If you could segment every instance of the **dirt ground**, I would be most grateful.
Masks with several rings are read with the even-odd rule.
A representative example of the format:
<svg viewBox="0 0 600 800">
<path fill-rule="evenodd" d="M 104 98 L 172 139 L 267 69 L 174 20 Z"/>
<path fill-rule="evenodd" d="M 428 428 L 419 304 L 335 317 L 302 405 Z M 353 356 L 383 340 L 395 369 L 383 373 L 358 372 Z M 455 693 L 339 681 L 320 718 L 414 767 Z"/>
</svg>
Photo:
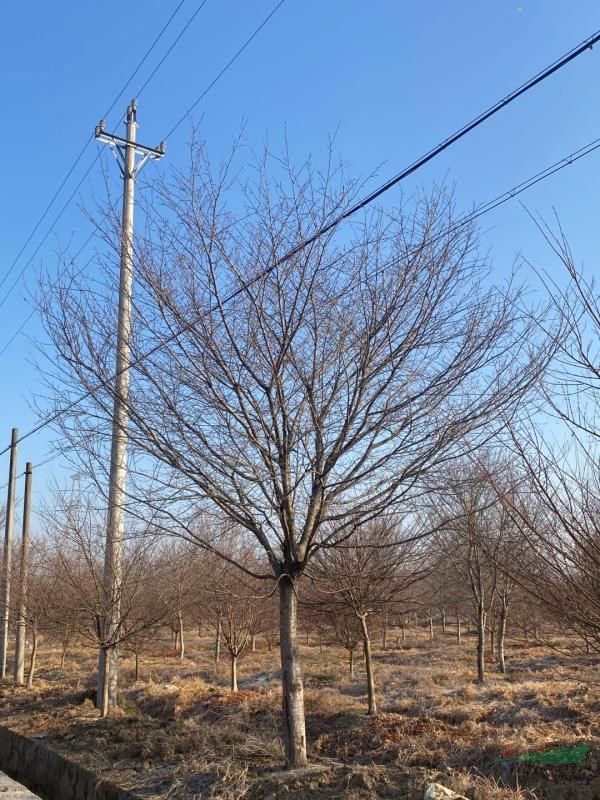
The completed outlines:
<svg viewBox="0 0 600 800">
<path fill-rule="evenodd" d="M 376 719 L 366 716 L 365 674 L 359 663 L 351 680 L 345 651 L 313 641 L 302 645 L 310 768 L 295 774 L 282 771 L 278 653 L 261 640 L 239 663 L 239 693 L 229 693 L 226 652 L 215 675 L 210 639 L 189 636 L 185 660 L 178 661 L 168 640 L 154 644 L 142 659 L 140 681 L 133 682 L 133 659 L 122 658 L 121 709 L 107 719 L 100 719 L 92 701 L 95 653 L 80 649 L 68 654 L 62 670 L 59 650 L 46 643 L 40 652 L 38 677 L 32 692 L 5 683 L 0 690 L 2 723 L 44 742 L 145 798 L 278 800 L 402 798 L 418 800 L 429 782 L 437 781 L 476 800 L 600 800 L 600 659 L 510 640 L 507 649 L 508 676 L 498 675 L 494 661 L 488 663 L 489 678 L 483 687 L 474 683 L 475 639 L 467 636 L 459 648 L 450 632 L 437 631 L 432 643 L 424 630 L 410 630 L 404 642 L 388 637 L 397 646 L 375 647 L 375 665 L 381 713 Z M 585 743 L 591 748 L 581 766 L 507 765 L 497 760 L 504 752 L 523 753 Z"/>
</svg>

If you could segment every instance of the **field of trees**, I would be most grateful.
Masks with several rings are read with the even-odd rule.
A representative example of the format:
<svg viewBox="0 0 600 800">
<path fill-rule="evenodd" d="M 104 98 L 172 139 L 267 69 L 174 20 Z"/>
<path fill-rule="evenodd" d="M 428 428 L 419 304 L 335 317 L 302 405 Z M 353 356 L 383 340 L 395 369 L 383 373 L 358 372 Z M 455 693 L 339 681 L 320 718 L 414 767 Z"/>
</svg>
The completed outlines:
<svg viewBox="0 0 600 800">
<path fill-rule="evenodd" d="M 265 153 L 248 166 L 238 144 L 218 170 L 200 142 L 192 143 L 190 167 L 150 184 L 144 199 L 144 227 L 135 239 L 131 333 L 115 385 L 116 318 L 120 241 L 119 212 L 109 203 L 97 273 L 88 278 L 70 258 L 40 285 L 39 302 L 50 343 L 39 352 L 48 392 L 37 401 L 56 429 L 56 446 L 78 477 L 54 488 L 41 505 L 31 547 L 5 546 L 3 565 L 4 631 L 9 640 L 1 700 L 3 719 L 149 796 L 191 798 L 420 797 L 433 781 L 473 800 L 599 798 L 600 494 L 597 441 L 599 303 L 597 286 L 582 275 L 561 232 L 540 227 L 557 265 L 556 279 L 540 274 L 535 292 L 513 275 L 500 284 L 479 251 L 476 224 L 457 215 L 451 194 L 442 188 L 411 198 L 398 210 L 367 211 L 340 230 L 337 221 L 361 190 L 330 157 L 326 172 Z M 581 764 L 524 764 L 503 757 L 582 745 L 589 748 Z M 128 458 L 115 462 L 114 440 L 128 445 Z"/>
</svg>

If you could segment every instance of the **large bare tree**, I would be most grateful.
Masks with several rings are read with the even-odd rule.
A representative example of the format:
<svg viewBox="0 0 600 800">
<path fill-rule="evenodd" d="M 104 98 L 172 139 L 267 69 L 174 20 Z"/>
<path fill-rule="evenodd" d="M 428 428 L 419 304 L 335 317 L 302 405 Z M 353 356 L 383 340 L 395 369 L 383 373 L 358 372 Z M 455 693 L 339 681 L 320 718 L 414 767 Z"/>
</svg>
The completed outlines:
<svg viewBox="0 0 600 800">
<path fill-rule="evenodd" d="M 411 499 L 429 469 L 478 446 L 493 434 L 501 411 L 511 416 L 543 366 L 548 347 L 534 343 L 535 329 L 519 288 L 511 283 L 499 289 L 490 279 L 488 264 L 479 256 L 474 226 L 457 222 L 451 198 L 442 189 L 414 199 L 391 213 L 369 212 L 300 246 L 350 207 L 357 189 L 331 161 L 323 173 L 307 163 L 295 170 L 288 159 L 268 155 L 239 166 L 243 150 L 237 147 L 223 167 L 214 169 L 202 145 L 192 142 L 190 167 L 159 182 L 146 194 L 146 232 L 136 241 L 132 373 L 129 408 L 133 453 L 129 489 L 131 514 L 142 499 L 169 529 L 231 560 L 223 541 L 228 524 L 244 529 L 263 553 L 264 568 L 251 574 L 274 581 L 279 595 L 285 753 L 288 765 L 298 767 L 307 761 L 302 677 L 297 640 L 297 597 L 305 567 L 320 548 L 331 548 L 383 511 Z M 114 371 L 115 276 L 118 229 L 106 229 L 108 249 L 94 278 L 88 279 L 69 261 L 43 291 L 41 304 L 58 365 L 48 373 L 58 408 L 85 390 L 90 394 L 60 421 L 62 441 L 100 451 L 106 447 Z"/>
</svg>

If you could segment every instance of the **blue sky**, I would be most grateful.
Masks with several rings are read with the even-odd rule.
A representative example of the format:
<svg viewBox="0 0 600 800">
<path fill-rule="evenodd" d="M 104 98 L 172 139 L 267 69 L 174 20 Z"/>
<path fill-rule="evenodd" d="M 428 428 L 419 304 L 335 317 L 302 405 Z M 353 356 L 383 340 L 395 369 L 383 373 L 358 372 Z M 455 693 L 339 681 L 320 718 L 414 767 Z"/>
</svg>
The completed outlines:
<svg viewBox="0 0 600 800">
<path fill-rule="evenodd" d="M 212 151 L 219 154 L 246 118 L 246 143 L 258 147 L 267 139 L 276 151 L 286 137 L 297 159 L 323 154 L 329 136 L 337 130 L 337 149 L 355 175 L 367 175 L 380 168 L 368 186 L 375 187 L 600 27 L 600 9 L 594 0 L 567 3 L 556 0 L 469 0 L 410 2 L 403 0 L 286 0 L 275 16 L 193 113 Z M 178 2 L 130 1 L 126 16 L 122 4 L 108 0 L 101 4 L 68 0 L 51 4 L 9 4 L 4 10 L 0 54 L 2 73 L 2 166 L 0 276 L 5 274 L 74 158 Z M 404 184 L 404 192 L 445 179 L 456 183 L 459 209 L 492 198 L 600 135 L 600 49 L 598 45 L 449 150 Z M 156 145 L 271 9 L 276 0 L 209 0 L 139 99 L 139 141 Z M 556 208 L 578 260 L 595 273 L 600 233 L 598 201 L 600 150 L 522 196 L 529 209 L 550 218 Z M 96 166 L 0 311 L 0 350 L 31 311 L 26 296 L 35 290 L 37 271 L 55 266 L 57 249 L 70 245 L 75 252 L 92 232 L 78 206 L 102 191 L 100 167 Z M 37 421 L 28 404 L 41 385 L 31 361 L 34 350 L 31 339 L 43 336 L 35 316 L 0 359 L 3 378 L 0 394 L 0 450 L 8 443 L 13 424 L 25 432 Z M 499 276 L 507 273 L 520 252 L 538 267 L 556 271 L 555 262 L 519 202 L 512 202 L 483 218 L 484 240 Z M 186 0 L 168 30 L 107 121 L 108 130 L 119 130 L 124 109 L 201 1 Z M 51 211 L 12 273 L 20 272 L 97 152 L 93 142 Z M 21 444 L 19 465 L 43 460 L 49 451 L 46 431 Z M 186 122 L 169 141 L 165 165 L 184 166 L 189 127 Z M 41 468 L 35 480 L 39 498 L 52 471 L 68 478 L 56 462 Z M 384 196 L 383 204 L 398 204 L 399 189 Z M 0 457 L 0 486 L 6 479 L 8 460 Z"/>
</svg>

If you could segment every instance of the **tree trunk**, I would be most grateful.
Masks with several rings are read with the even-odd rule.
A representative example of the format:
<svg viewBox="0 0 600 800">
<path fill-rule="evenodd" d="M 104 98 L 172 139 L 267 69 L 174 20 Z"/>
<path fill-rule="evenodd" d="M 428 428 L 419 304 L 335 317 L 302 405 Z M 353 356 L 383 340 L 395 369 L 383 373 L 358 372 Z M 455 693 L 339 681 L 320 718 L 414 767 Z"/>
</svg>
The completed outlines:
<svg viewBox="0 0 600 800">
<path fill-rule="evenodd" d="M 184 660 L 185 651 L 184 634 L 183 617 L 181 609 L 178 614 L 179 626 L 178 632 L 179 636 L 179 660 L 182 661 Z"/>
<path fill-rule="evenodd" d="M 446 610 L 444 606 L 441 611 L 441 618 L 442 632 L 446 632 L 447 623 L 446 618 Z"/>
<path fill-rule="evenodd" d="M 238 692 L 237 675 L 237 656 L 231 652 L 231 682 L 230 686 L 232 692 Z"/>
<path fill-rule="evenodd" d="M 287 767 L 291 769 L 303 767 L 307 764 L 306 734 L 305 723 L 303 685 L 297 638 L 297 599 L 293 580 L 288 576 L 283 575 L 279 583 L 280 619 L 280 650 L 282 677 L 282 695 L 284 731 L 284 746 Z"/>
<path fill-rule="evenodd" d="M 433 618 L 431 614 L 429 616 L 429 630 L 430 640 L 434 639 Z"/>
<path fill-rule="evenodd" d="M 67 643 L 68 642 L 64 641 L 62 643 L 62 649 L 60 667 L 61 670 L 64 669 L 65 661 L 66 657 Z"/>
<path fill-rule="evenodd" d="M 478 610 L 477 629 L 477 659 L 478 683 L 485 683 L 485 631 L 486 615 L 483 606 L 481 605 Z"/>
<path fill-rule="evenodd" d="M 109 681 L 110 677 L 109 672 L 110 656 L 107 648 L 105 648 L 102 663 L 103 672 L 102 677 L 102 694 L 100 698 L 100 702 L 99 709 L 100 707 L 102 717 L 107 717 L 109 706 Z"/>
<path fill-rule="evenodd" d="M 461 621 L 459 612 L 457 610 L 456 615 L 456 632 L 457 644 L 460 645 L 462 640 L 461 637 Z"/>
<path fill-rule="evenodd" d="M 406 640 L 406 629 L 405 625 L 402 625 L 401 632 L 402 630 L 402 642 L 405 642 Z"/>
<path fill-rule="evenodd" d="M 377 707 L 373 666 L 372 662 L 371 645 L 366 618 L 359 617 L 363 636 L 363 644 L 365 663 L 367 675 L 368 707 L 368 715 L 377 715 Z"/>
<path fill-rule="evenodd" d="M 306 646 L 309 646 L 309 633 L 307 630 L 306 635 Z"/>
<path fill-rule="evenodd" d="M 35 623 L 33 623 L 32 631 L 33 641 L 30 663 L 29 672 L 26 687 L 27 689 L 31 689 L 33 685 L 33 681 L 35 673 L 38 645 L 38 638 L 37 627 Z"/>
<path fill-rule="evenodd" d="M 354 677 L 354 650 L 350 648 L 349 653 L 349 674 L 351 679 L 355 678 Z"/>
<path fill-rule="evenodd" d="M 251 641 L 251 651 L 254 652 L 256 651 L 256 634 L 252 634 Z"/>
<path fill-rule="evenodd" d="M 490 650 L 492 655 L 492 657 L 495 652 L 495 632 L 493 624 L 490 627 Z"/>
<path fill-rule="evenodd" d="M 507 611 L 506 604 L 503 602 L 501 607 L 499 624 L 498 645 L 498 651 L 499 669 L 502 674 L 506 674 L 505 655 L 505 639 L 506 627 Z"/>
<path fill-rule="evenodd" d="M 383 626 L 382 639 L 382 649 L 385 650 L 387 649 L 387 639 L 388 621 L 388 617 L 387 612 L 384 616 Z"/>
<path fill-rule="evenodd" d="M 96 708 L 102 710 L 104 691 L 104 686 L 106 670 L 105 662 L 106 660 L 106 652 L 105 648 L 101 646 L 99 649 L 97 676 L 96 695 Z"/>
<path fill-rule="evenodd" d="M 108 648 L 108 677 L 107 681 L 108 693 L 108 701 L 109 705 L 114 707 L 118 705 L 118 663 L 119 655 L 117 645 L 113 645 Z"/>
<path fill-rule="evenodd" d="M 215 666 L 219 663 L 220 658 L 221 638 L 221 620 L 219 617 L 217 624 L 215 639 L 214 656 Z"/>
<path fill-rule="evenodd" d="M 136 683 L 139 679 L 139 647 L 135 647 L 135 681 Z"/>
</svg>

